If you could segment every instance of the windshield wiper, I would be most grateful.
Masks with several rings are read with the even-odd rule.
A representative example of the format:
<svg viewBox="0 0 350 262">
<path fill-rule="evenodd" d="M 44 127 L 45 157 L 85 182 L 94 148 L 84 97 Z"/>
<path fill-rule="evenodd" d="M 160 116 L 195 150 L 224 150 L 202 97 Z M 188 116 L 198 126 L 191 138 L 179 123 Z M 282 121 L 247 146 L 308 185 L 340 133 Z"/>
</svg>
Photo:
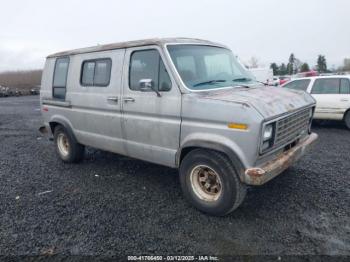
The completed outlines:
<svg viewBox="0 0 350 262">
<path fill-rule="evenodd" d="M 195 87 L 202 85 L 209 84 L 213 84 L 222 82 L 226 82 L 226 80 L 218 79 L 220 80 L 211 80 L 198 83 L 192 86 Z"/>
<path fill-rule="evenodd" d="M 236 78 L 231 81 L 236 82 L 241 82 L 250 81 L 253 79 L 245 77 L 239 77 L 241 78 Z M 243 85 L 239 84 L 239 86 L 247 88 L 249 88 L 251 87 L 247 85 Z"/>
<path fill-rule="evenodd" d="M 235 82 L 239 82 L 248 81 L 252 81 L 252 79 L 251 78 L 243 77 L 239 77 L 241 78 L 236 78 L 231 81 Z"/>
<path fill-rule="evenodd" d="M 250 78 L 244 77 L 240 77 L 242 78 L 236 78 L 231 81 L 236 82 L 241 82 L 250 81 L 254 81 L 262 84 L 266 86 L 269 84 L 256 80 L 254 80 Z"/>
</svg>

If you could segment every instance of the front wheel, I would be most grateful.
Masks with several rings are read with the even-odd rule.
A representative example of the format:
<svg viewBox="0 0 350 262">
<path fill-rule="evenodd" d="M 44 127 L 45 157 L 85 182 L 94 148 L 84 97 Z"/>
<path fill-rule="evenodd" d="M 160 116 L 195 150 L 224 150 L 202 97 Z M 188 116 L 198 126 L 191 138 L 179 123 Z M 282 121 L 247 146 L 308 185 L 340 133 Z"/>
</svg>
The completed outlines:
<svg viewBox="0 0 350 262">
<path fill-rule="evenodd" d="M 344 118 L 344 121 L 347 128 L 350 129 L 350 109 L 346 114 Z"/>
<path fill-rule="evenodd" d="M 246 193 L 246 189 L 245 185 L 241 183 L 236 171 L 230 160 L 222 153 L 210 150 L 196 149 L 187 154 L 183 160 L 180 167 L 180 179 L 181 185 L 184 195 L 189 202 L 198 209 L 206 213 L 217 216 L 223 216 L 235 210 L 242 202 Z"/>
</svg>

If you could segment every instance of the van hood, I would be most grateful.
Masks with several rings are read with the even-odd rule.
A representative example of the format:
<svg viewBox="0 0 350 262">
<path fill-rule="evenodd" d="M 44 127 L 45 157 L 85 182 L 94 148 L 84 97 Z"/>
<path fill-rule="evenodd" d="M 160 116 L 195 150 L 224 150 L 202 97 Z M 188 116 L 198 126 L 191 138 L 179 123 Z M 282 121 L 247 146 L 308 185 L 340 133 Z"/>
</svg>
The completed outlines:
<svg viewBox="0 0 350 262">
<path fill-rule="evenodd" d="M 305 92 L 277 87 L 262 87 L 234 87 L 227 89 L 220 89 L 196 93 L 203 98 L 223 101 L 241 103 L 253 106 L 266 119 L 272 118 L 279 115 L 296 110 L 303 107 L 310 106 L 316 102 L 310 95 Z"/>
</svg>

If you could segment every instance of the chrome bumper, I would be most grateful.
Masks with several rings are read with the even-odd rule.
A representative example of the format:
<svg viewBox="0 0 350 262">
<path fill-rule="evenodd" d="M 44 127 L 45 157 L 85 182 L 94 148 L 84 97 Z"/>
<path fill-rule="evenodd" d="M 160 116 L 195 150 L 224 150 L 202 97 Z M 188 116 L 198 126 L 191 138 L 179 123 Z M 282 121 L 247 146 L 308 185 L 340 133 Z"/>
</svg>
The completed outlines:
<svg viewBox="0 0 350 262">
<path fill-rule="evenodd" d="M 246 184 L 251 185 L 261 185 L 267 182 L 275 177 L 284 171 L 302 156 L 318 138 L 318 135 L 312 132 L 306 139 L 300 142 L 294 147 L 280 154 L 275 158 L 259 167 L 255 167 L 246 169 L 244 179 Z"/>
</svg>

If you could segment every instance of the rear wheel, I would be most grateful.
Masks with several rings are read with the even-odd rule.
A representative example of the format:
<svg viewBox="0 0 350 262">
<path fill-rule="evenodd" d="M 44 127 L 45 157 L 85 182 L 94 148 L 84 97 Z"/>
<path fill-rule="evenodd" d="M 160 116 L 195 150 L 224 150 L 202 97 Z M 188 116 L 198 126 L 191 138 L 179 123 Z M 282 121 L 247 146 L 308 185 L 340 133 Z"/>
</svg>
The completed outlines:
<svg viewBox="0 0 350 262">
<path fill-rule="evenodd" d="M 54 139 L 56 147 L 56 151 L 58 155 L 64 162 L 71 163 L 78 162 L 82 160 L 84 155 L 84 146 L 78 143 L 77 142 L 69 131 L 68 131 L 62 126 L 60 125 L 55 127 L 54 132 Z"/>
<path fill-rule="evenodd" d="M 183 160 L 180 167 L 180 181 L 184 195 L 189 202 L 198 209 L 204 212 L 212 215 L 221 216 L 228 214 L 237 208 L 242 202 L 246 193 L 246 189 L 245 185 L 241 183 L 236 171 L 230 160 L 222 153 L 210 150 L 196 149 L 187 154 Z"/>
<path fill-rule="evenodd" d="M 350 128 L 350 109 L 346 114 L 344 118 L 345 125 L 346 125 L 349 130 Z"/>
</svg>

